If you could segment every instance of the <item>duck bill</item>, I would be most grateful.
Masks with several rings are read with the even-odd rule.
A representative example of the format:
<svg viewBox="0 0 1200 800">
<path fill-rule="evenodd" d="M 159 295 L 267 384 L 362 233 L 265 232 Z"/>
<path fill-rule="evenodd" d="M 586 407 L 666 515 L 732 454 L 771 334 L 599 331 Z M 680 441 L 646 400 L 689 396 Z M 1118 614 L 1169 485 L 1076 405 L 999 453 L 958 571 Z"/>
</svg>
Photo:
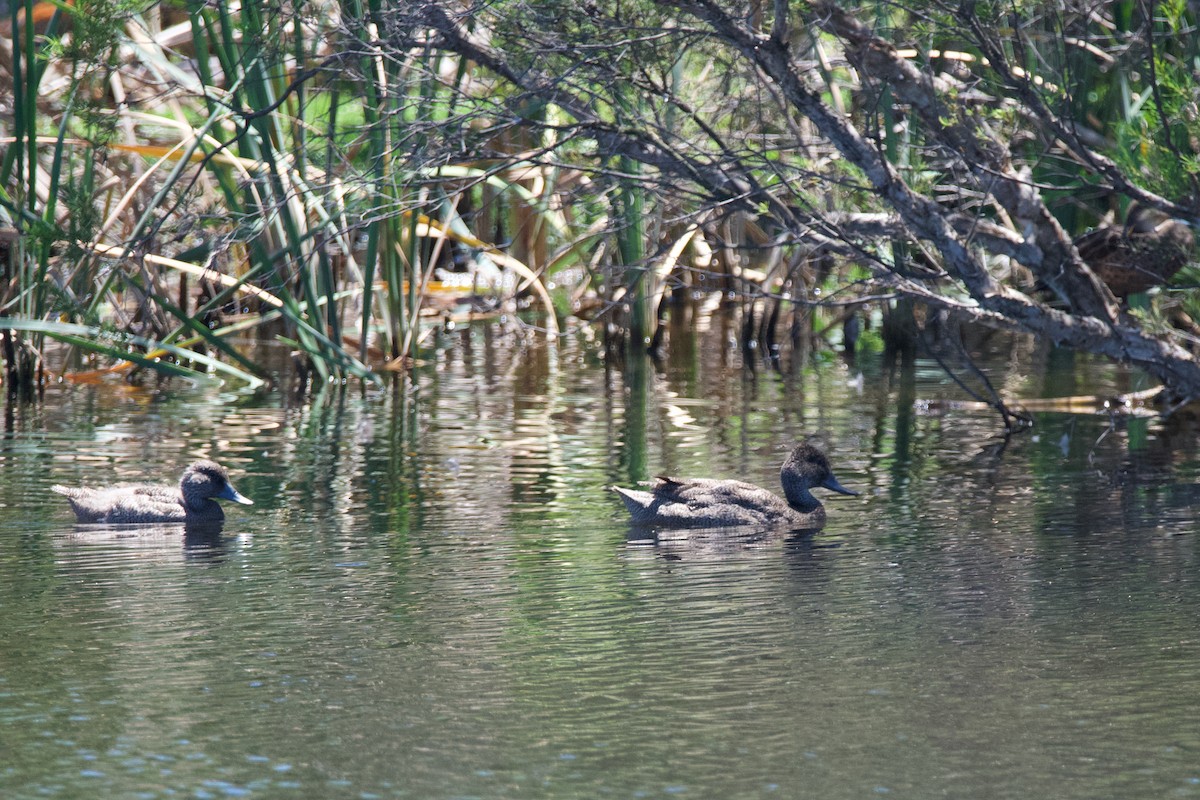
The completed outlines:
<svg viewBox="0 0 1200 800">
<path fill-rule="evenodd" d="M 233 501 L 240 504 L 253 505 L 253 501 L 238 492 L 230 485 L 226 484 L 225 488 L 215 496 L 217 497 Z"/>
<path fill-rule="evenodd" d="M 841 485 L 834 476 L 830 475 L 821 485 L 822 487 L 844 495 L 854 496 L 858 496 L 859 492 L 850 490 Z"/>
</svg>

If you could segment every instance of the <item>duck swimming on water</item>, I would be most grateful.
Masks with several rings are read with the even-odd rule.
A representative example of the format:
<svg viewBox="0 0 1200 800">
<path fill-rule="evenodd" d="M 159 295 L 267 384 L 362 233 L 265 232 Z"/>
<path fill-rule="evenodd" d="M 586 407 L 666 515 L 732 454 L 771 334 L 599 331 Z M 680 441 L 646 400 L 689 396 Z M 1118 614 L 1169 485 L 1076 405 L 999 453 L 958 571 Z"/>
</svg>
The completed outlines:
<svg viewBox="0 0 1200 800">
<path fill-rule="evenodd" d="M 735 526 L 817 528 L 825 522 L 825 509 L 810 490 L 819 486 L 844 495 L 859 494 L 842 486 L 833 475 L 825 454 L 807 442 L 795 446 L 780 469 L 780 477 L 786 501 L 766 489 L 738 480 L 682 479 L 662 476 L 655 478 L 648 491 L 613 487 L 625 503 L 634 524 L 678 528 L 730 527 Z"/>
<path fill-rule="evenodd" d="M 80 523 L 132 524 L 137 523 L 216 523 L 224 520 L 224 512 L 214 498 L 225 499 L 250 506 L 254 502 L 239 493 L 231 485 L 227 471 L 214 461 L 202 460 L 194 463 L 185 470 L 178 486 L 137 483 L 118 484 L 107 488 L 78 488 L 54 485 L 51 490 L 67 497 Z"/>
</svg>

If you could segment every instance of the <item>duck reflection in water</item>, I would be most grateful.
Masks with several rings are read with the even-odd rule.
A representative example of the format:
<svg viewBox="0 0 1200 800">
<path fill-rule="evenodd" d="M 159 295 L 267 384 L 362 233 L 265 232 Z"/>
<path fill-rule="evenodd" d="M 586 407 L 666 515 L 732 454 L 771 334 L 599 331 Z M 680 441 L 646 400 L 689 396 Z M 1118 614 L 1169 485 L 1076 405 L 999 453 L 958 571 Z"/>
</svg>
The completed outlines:
<svg viewBox="0 0 1200 800">
<path fill-rule="evenodd" d="M 815 530 L 823 526 L 827 514 L 821 503 L 810 491 L 817 486 L 848 496 L 859 494 L 842 486 L 834 477 L 825 454 L 807 442 L 795 446 L 780 469 L 780 477 L 786 501 L 766 489 L 738 480 L 684 479 L 660 476 L 651 483 L 648 491 L 613 487 L 622 498 L 635 525 L 682 529 L 687 528 L 739 527 L 806 529 Z"/>
<path fill-rule="evenodd" d="M 109 566 L 125 561 L 138 564 L 223 563 L 238 538 L 224 536 L 222 522 L 201 522 L 197 523 L 169 523 L 90 525 L 79 525 L 54 540 L 58 551 L 57 557 L 62 563 L 84 566 L 102 563 Z"/>
<path fill-rule="evenodd" d="M 100 488 L 53 486 L 52 490 L 67 497 L 80 523 L 127 524 L 154 523 L 186 523 L 190 525 L 219 524 L 224 520 L 224 511 L 215 499 L 220 498 L 247 505 L 254 503 L 234 489 L 224 468 L 212 461 L 202 460 L 194 463 L 185 470 L 178 486 L 138 483 L 129 483 Z"/>
</svg>

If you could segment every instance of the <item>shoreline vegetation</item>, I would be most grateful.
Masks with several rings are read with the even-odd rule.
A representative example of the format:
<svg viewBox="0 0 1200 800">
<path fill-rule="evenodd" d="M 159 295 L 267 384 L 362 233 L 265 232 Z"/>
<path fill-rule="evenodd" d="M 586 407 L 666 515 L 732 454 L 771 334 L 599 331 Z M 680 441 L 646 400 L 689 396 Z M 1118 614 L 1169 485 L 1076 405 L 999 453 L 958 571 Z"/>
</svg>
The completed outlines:
<svg viewBox="0 0 1200 800">
<path fill-rule="evenodd" d="M 1030 418 L 989 386 L 962 343 L 979 327 L 1031 335 L 1141 368 L 1162 382 L 1173 406 L 1200 396 L 1200 314 L 1193 230 L 1200 221 L 1200 38 L 1185 4 L 1114 3 L 1086 11 L 1055 1 L 1010 5 L 669 2 L 320 2 L 217 4 L 76 0 L 64 4 L 0 1 L 0 95 L 12 93 L 0 113 L 0 352 L 9 399 L 31 397 L 50 379 L 85 381 L 132 370 L 261 388 L 276 378 L 246 341 L 273 341 L 290 348 L 300 391 L 324 382 L 386 382 L 420 362 L 430 331 L 493 315 L 547 338 L 589 326 L 613 352 L 667 349 L 669 325 L 700 317 L 695 305 L 720 305 L 735 315 L 745 359 L 785 368 L 817 349 L 872 347 L 906 359 L 921 348 L 1013 428 Z"/>
</svg>

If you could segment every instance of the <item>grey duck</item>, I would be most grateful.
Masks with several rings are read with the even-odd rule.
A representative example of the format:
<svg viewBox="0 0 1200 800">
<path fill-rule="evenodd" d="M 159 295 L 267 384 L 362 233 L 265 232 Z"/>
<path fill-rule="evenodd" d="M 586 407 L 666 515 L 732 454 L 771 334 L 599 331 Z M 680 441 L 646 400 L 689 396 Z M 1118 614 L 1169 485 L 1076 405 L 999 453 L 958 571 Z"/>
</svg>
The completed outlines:
<svg viewBox="0 0 1200 800">
<path fill-rule="evenodd" d="M 66 496 L 80 523 L 131 524 L 136 523 L 216 523 L 224 520 L 224 512 L 215 497 L 249 505 L 254 502 L 236 491 L 231 484 L 226 470 L 214 461 L 202 460 L 194 463 L 185 470 L 178 486 L 138 483 L 126 483 L 100 488 L 53 486 L 52 491 Z"/>
<path fill-rule="evenodd" d="M 786 501 L 766 489 L 738 480 L 683 479 L 661 476 L 655 479 L 647 491 L 612 487 L 622 497 L 634 524 L 676 528 L 732 527 L 736 526 L 810 528 L 819 528 L 825 521 L 825 508 L 811 493 L 811 488 L 820 487 L 846 495 L 859 494 L 842 486 L 834 477 L 825 454 L 807 442 L 795 446 L 779 471 Z"/>
<path fill-rule="evenodd" d="M 1123 299 L 1167 282 L 1188 262 L 1195 246 L 1192 228 L 1184 221 L 1171 218 L 1159 211 L 1135 202 L 1129 208 L 1124 226 L 1102 226 L 1077 238 L 1075 244 L 1081 257 L 1116 296 Z"/>
</svg>

